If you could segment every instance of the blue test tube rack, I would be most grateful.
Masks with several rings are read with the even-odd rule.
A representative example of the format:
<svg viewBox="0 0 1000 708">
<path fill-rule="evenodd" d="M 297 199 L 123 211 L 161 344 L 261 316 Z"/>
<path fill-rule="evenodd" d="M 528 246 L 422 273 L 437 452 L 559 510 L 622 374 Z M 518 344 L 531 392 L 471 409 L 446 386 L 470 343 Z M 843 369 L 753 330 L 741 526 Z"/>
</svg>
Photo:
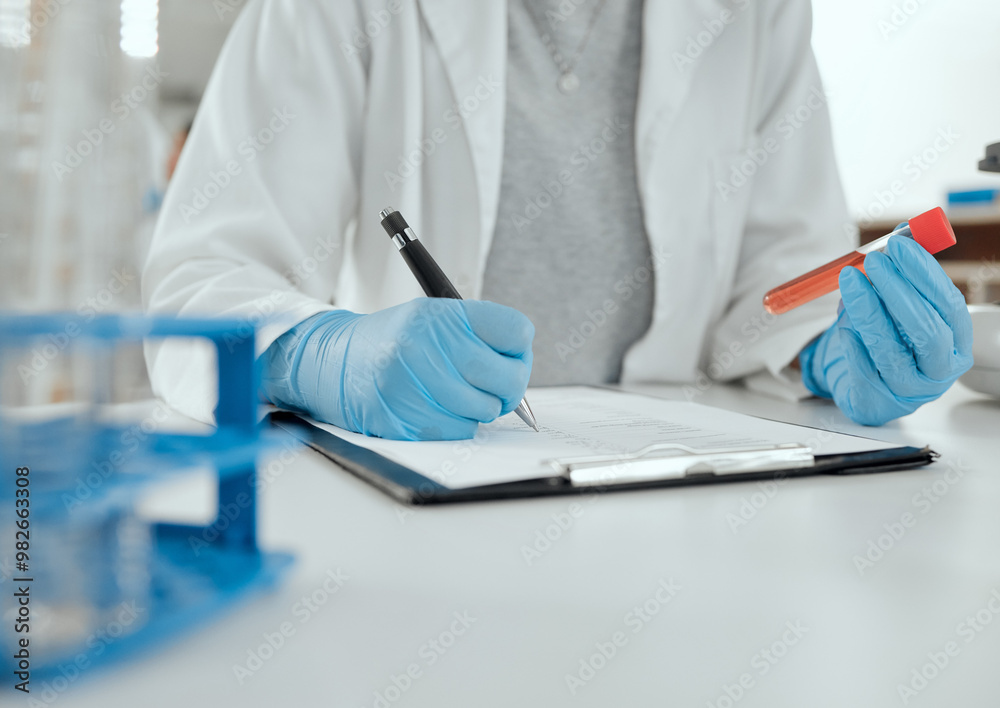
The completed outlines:
<svg viewBox="0 0 1000 708">
<path fill-rule="evenodd" d="M 260 551 L 257 540 L 256 462 L 260 454 L 280 442 L 275 433 L 263 430 L 258 422 L 255 340 L 245 324 L 234 320 L 181 319 L 135 316 L 99 316 L 88 321 L 70 315 L 0 315 L 0 362 L 52 333 L 72 333 L 71 345 L 91 352 L 111 350 L 122 343 L 175 337 L 208 339 L 217 353 L 218 397 L 215 432 L 205 435 L 153 432 L 110 472 L 97 488 L 89 488 L 83 500 L 75 491 L 95 460 L 107 460 L 127 426 L 104 423 L 99 415 L 20 421 L 0 409 L 0 532 L 0 560 L 3 564 L 0 605 L 10 613 L 14 586 L 28 585 L 37 604 L 69 603 L 99 618 L 101 609 L 113 611 L 123 594 L 113 575 L 104 542 L 117 543 L 107 521 L 125 518 L 145 487 L 194 467 L 212 469 L 217 475 L 218 496 L 215 520 L 206 526 L 153 521 L 145 527 L 148 581 L 139 602 L 141 617 L 132 618 L 127 631 L 113 632 L 99 624 L 67 633 L 54 628 L 61 641 L 38 641 L 44 633 L 37 626 L 28 634 L 13 634 L 6 619 L 0 631 L 0 672 L 9 678 L 18 669 L 17 642 L 24 636 L 31 637 L 30 678 L 36 696 L 41 680 L 71 684 L 97 667 L 140 654 L 206 622 L 253 595 L 274 587 L 293 561 L 288 553 Z M 24 573 L 14 564 L 13 539 L 16 480 L 15 469 L 29 467 L 31 547 L 39 549 L 80 548 L 85 570 L 74 578 L 52 559 L 32 555 Z M 75 547 L 72 529 L 86 527 L 92 534 Z"/>
</svg>

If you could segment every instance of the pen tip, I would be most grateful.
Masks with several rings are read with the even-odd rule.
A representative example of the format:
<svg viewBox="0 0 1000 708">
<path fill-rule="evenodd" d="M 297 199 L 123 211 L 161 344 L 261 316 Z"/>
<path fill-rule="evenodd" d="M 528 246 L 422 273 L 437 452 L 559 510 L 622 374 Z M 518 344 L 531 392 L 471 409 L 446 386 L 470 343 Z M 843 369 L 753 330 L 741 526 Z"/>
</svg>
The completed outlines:
<svg viewBox="0 0 1000 708">
<path fill-rule="evenodd" d="M 533 413 L 530 407 L 525 399 L 522 399 L 519 405 L 514 411 L 523 422 L 537 432 L 541 432 L 538 426 Z"/>
</svg>

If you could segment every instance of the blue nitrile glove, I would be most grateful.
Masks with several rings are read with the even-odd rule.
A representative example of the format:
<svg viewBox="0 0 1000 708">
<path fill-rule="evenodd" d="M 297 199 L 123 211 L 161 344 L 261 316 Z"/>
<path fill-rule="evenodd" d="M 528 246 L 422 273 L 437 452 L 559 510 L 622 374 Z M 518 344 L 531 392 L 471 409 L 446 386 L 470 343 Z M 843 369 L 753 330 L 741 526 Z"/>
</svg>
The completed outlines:
<svg viewBox="0 0 1000 708">
<path fill-rule="evenodd" d="M 849 418 L 863 425 L 880 425 L 909 413 L 941 396 L 972 364 L 972 324 L 965 300 L 934 258 L 916 242 L 904 237 L 892 237 L 885 253 L 868 253 L 863 264 L 868 277 L 853 266 L 840 273 L 841 311 L 836 323 L 802 352 L 800 359 L 804 384 L 817 396 L 832 398 Z"/>
<path fill-rule="evenodd" d="M 480 422 L 489 422 L 516 409 L 526 390 L 531 370 L 534 329 L 530 321 L 516 310 L 490 302 L 422 298 L 365 316 L 341 310 L 319 314 L 297 325 L 274 342 L 263 356 L 263 393 L 273 404 L 305 412 L 318 419 L 348 430 L 384 438 L 408 440 L 465 439 L 473 437 Z"/>
</svg>

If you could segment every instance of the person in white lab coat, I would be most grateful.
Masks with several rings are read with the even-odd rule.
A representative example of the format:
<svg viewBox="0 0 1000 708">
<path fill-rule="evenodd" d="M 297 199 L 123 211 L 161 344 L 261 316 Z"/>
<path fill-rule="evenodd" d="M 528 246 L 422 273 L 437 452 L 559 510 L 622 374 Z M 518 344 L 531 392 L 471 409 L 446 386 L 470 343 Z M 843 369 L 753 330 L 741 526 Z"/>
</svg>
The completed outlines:
<svg viewBox="0 0 1000 708">
<path fill-rule="evenodd" d="M 873 282 L 845 274 L 842 314 L 829 296 L 775 318 L 761 308 L 764 292 L 856 247 L 836 167 L 826 100 L 810 44 L 811 10 L 807 0 L 254 0 L 243 11 L 224 47 L 165 202 L 142 285 L 149 312 L 231 316 L 258 323 L 265 398 L 361 433 L 411 439 L 470 437 L 478 425 L 513 409 L 529 384 L 626 381 L 678 382 L 704 388 L 710 380 L 744 380 L 755 389 L 832 397 L 852 419 L 882 424 L 940 395 L 971 362 L 961 297 L 930 257 L 898 243 L 866 268 Z M 166 342 L 147 350 L 153 388 L 176 408 L 200 418 L 211 417 L 210 358 Z M 428 302 L 380 226 L 378 212 L 389 204 L 399 209 L 467 301 Z"/>
</svg>

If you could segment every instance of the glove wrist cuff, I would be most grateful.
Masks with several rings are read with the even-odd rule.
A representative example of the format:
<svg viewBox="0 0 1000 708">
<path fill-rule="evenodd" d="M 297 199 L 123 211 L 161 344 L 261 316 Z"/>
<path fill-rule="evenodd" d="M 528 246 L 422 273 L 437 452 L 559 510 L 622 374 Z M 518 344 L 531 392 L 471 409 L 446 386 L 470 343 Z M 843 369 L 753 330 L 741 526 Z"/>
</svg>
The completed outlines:
<svg viewBox="0 0 1000 708">
<path fill-rule="evenodd" d="M 344 310 L 336 310 L 317 314 L 295 325 L 274 341 L 262 356 L 262 378 L 261 391 L 266 400 L 276 405 L 292 409 L 308 411 L 310 407 L 303 395 L 297 380 L 301 362 L 310 338 L 319 328 L 330 325 L 336 326 L 338 322 L 356 319 L 357 314 Z"/>
</svg>

